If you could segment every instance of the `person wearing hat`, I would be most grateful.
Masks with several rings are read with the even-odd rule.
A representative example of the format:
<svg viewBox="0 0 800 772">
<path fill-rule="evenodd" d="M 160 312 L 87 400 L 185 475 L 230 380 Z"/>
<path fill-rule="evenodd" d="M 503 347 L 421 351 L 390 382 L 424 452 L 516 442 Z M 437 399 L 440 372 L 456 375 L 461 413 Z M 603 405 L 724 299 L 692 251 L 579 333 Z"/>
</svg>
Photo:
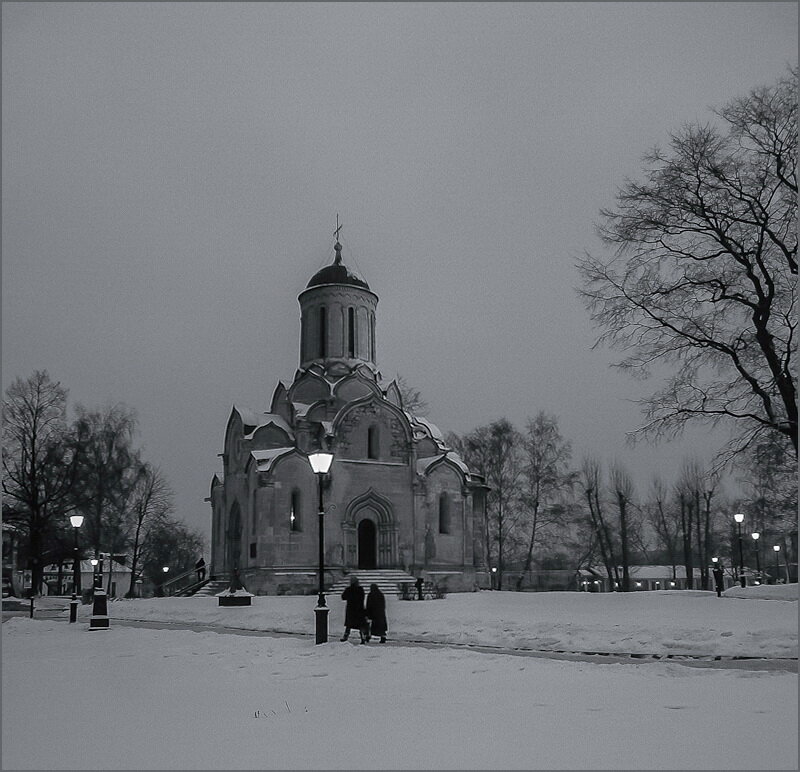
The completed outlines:
<svg viewBox="0 0 800 772">
<path fill-rule="evenodd" d="M 365 613 L 364 603 L 365 595 L 363 588 L 361 587 L 357 576 L 353 575 L 350 580 L 350 586 L 345 589 L 341 596 L 342 600 L 346 601 L 345 616 L 345 631 L 341 641 L 346 641 L 352 628 L 358 629 L 360 634 L 362 645 L 368 642 L 368 636 L 367 619 Z"/>
</svg>

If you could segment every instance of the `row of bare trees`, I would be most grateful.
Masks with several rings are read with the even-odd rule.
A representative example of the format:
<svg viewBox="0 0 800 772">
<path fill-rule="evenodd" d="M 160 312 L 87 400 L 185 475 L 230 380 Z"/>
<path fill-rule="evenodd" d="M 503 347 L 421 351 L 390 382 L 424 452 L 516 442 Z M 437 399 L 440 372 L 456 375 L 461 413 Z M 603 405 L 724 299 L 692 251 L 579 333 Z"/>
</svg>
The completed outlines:
<svg viewBox="0 0 800 772">
<path fill-rule="evenodd" d="M 796 487 L 791 481 L 792 463 L 785 463 L 783 476 L 766 459 L 774 460 L 774 454 L 761 447 L 764 463 L 758 468 L 742 458 L 739 484 L 744 494 L 734 497 L 725 491 L 719 471 L 696 458 L 687 458 L 673 481 L 659 476 L 637 483 L 622 464 L 584 455 L 577 467 L 572 464 L 572 443 L 561 435 L 557 417 L 540 411 L 520 432 L 507 418 L 482 426 L 461 437 L 448 434 L 448 442 L 457 449 L 471 467 L 484 476 L 489 489 L 486 513 L 486 562 L 496 570 L 496 588 L 503 589 L 510 574 L 519 591 L 532 570 L 558 567 L 562 569 L 600 568 L 607 577 L 609 586 L 625 592 L 631 590 L 631 565 L 653 564 L 668 566 L 673 579 L 685 576 L 688 588 L 711 589 L 711 557 L 717 557 L 727 569 L 738 565 L 738 544 L 732 518 L 733 512 L 746 511 L 751 530 L 760 529 L 782 545 L 784 560 L 797 559 L 790 514 L 796 510 Z M 752 569 L 750 545 L 745 563 Z M 776 489 L 785 491 L 782 500 L 775 496 Z"/>
<path fill-rule="evenodd" d="M 143 575 L 157 582 L 162 565 L 176 565 L 162 545 L 172 544 L 171 551 L 196 557 L 203 551 L 203 539 L 173 518 L 173 492 L 160 470 L 143 459 L 141 451 L 134 446 L 137 419 L 132 409 L 120 404 L 94 411 L 77 404 L 73 421 L 67 420 L 67 390 L 44 371 L 36 371 L 27 379 L 19 378 L 7 389 L 3 403 L 3 520 L 21 534 L 21 555 L 31 571 L 33 594 L 41 593 L 44 566 L 74 559 L 73 533 L 68 516 L 75 513 L 85 516 L 79 532 L 84 551 L 97 557 L 102 552 L 129 557 L 131 574 L 127 595 L 133 595 L 136 581 Z"/>
</svg>

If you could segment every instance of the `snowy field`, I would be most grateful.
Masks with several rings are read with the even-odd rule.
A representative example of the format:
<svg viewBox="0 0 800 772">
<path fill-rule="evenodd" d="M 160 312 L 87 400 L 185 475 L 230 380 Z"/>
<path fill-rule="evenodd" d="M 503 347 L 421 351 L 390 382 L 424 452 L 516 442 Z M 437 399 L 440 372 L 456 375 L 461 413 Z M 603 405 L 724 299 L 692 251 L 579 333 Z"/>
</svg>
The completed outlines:
<svg viewBox="0 0 800 772">
<path fill-rule="evenodd" d="M 124 616 L 311 633 L 314 597 L 256 597 L 252 608 L 218 608 L 215 599 L 158 599 L 110 603 L 111 629 L 88 632 L 85 606 L 76 626 L 63 619 L 13 618 L 3 623 L 2 769 L 658 769 L 797 769 L 797 674 L 785 671 L 690 667 L 672 662 L 597 664 L 478 652 L 459 647 L 403 645 L 399 639 L 466 642 L 536 648 L 712 654 L 771 657 L 797 656 L 797 602 L 759 598 L 777 591 L 796 599 L 797 586 L 730 591 L 732 598 L 702 592 L 589 595 L 574 593 L 476 593 L 423 602 L 389 601 L 390 643 L 362 646 L 337 641 L 344 605 L 332 598 L 331 644 L 315 647 L 312 637 L 263 637 L 177 629 L 146 629 L 113 624 Z"/>
<path fill-rule="evenodd" d="M 729 589 L 720 599 L 711 591 L 673 591 L 599 594 L 570 592 L 534 593 L 499 592 L 455 593 L 444 599 L 419 602 L 386 597 L 390 639 L 507 646 L 543 650 L 592 651 L 632 653 L 789 657 L 798 657 L 798 584 Z M 198 622 L 267 631 L 312 633 L 316 596 L 256 596 L 251 607 L 219 607 L 216 598 L 167 598 L 117 601 L 109 604 L 109 614 L 115 618 L 177 622 Z M 345 605 L 338 597 L 329 597 L 331 637 L 341 634 Z M 88 619 L 92 607 L 83 605 L 80 613 Z M 767 598 L 790 599 L 788 603 Z"/>
</svg>

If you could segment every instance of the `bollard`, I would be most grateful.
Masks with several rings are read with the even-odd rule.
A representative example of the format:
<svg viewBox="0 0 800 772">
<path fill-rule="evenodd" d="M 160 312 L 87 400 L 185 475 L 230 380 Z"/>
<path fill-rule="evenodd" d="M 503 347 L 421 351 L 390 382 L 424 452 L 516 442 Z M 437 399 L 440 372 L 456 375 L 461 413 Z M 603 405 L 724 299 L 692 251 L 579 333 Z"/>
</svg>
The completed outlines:
<svg viewBox="0 0 800 772">
<path fill-rule="evenodd" d="M 32 620 L 34 616 L 34 598 L 32 595 L 30 598 L 30 607 L 29 616 Z"/>
<path fill-rule="evenodd" d="M 77 609 L 80 602 L 77 598 L 75 594 L 73 594 L 70 604 L 69 622 L 74 624 L 77 620 Z"/>
<path fill-rule="evenodd" d="M 99 588 L 95 588 L 94 593 L 93 609 L 89 628 L 90 630 L 99 629 L 109 629 L 109 619 L 107 609 L 107 599 L 105 590 Z"/>
</svg>

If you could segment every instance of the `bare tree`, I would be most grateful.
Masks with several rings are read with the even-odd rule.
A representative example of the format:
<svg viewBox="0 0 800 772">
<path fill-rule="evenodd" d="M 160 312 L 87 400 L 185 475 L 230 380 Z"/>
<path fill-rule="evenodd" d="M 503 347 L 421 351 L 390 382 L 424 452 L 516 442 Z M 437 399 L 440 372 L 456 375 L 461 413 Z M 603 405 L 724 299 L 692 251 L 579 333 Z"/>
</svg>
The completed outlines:
<svg viewBox="0 0 800 772">
<path fill-rule="evenodd" d="M 622 574 L 621 581 L 621 591 L 626 592 L 630 591 L 630 565 L 629 544 L 631 525 L 631 512 L 633 496 L 633 483 L 628 472 L 618 462 L 610 468 L 610 482 L 614 499 L 616 503 L 618 514 L 620 549 Z"/>
<path fill-rule="evenodd" d="M 680 536 L 680 526 L 675 509 L 671 504 L 667 486 L 661 478 L 657 476 L 652 480 L 648 499 L 644 505 L 648 520 L 659 541 L 658 543 L 666 555 L 672 570 L 672 578 L 676 579 L 676 568 L 679 556 L 678 547 L 678 540 Z"/>
<path fill-rule="evenodd" d="M 594 458 L 588 456 L 583 459 L 580 475 L 580 483 L 587 505 L 592 530 L 597 541 L 597 546 L 605 567 L 610 588 L 620 586 L 619 568 L 615 546 L 615 540 L 612 529 L 604 512 L 602 468 L 599 461 Z"/>
<path fill-rule="evenodd" d="M 533 419 L 529 418 L 522 440 L 523 455 L 522 492 L 521 499 L 523 511 L 520 521 L 521 529 L 527 529 L 527 545 L 523 567 L 516 584 L 517 591 L 521 589 L 525 574 L 530 570 L 536 538 L 539 530 L 559 521 L 564 508 L 553 506 L 571 490 L 576 474 L 568 469 L 571 458 L 571 444 L 562 437 L 559 430 L 557 417 L 540 411 Z"/>
<path fill-rule="evenodd" d="M 119 514 L 124 510 L 125 500 L 135 482 L 138 458 L 131 445 L 136 423 L 134 411 L 122 405 L 116 405 L 97 411 L 90 411 L 78 405 L 73 438 L 77 470 L 74 494 L 77 508 L 86 516 L 87 539 L 97 558 L 104 547 L 113 552 L 123 540 L 124 523 Z"/>
<path fill-rule="evenodd" d="M 646 421 L 633 436 L 675 435 L 690 421 L 726 422 L 734 431 L 727 450 L 729 456 L 774 433 L 783 437 L 797 450 L 796 385 L 791 367 L 797 266 L 796 214 L 797 72 L 793 70 L 771 87 L 757 89 L 716 112 L 724 127 L 688 125 L 671 136 L 668 150 L 654 149 L 645 158 L 645 181 L 627 181 L 617 195 L 616 210 L 602 210 L 601 239 L 616 252 L 609 260 L 589 255 L 578 264 L 583 278 L 583 296 L 595 322 L 605 329 L 598 341 L 626 351 L 618 367 L 646 379 L 659 364 L 668 367 L 665 385 L 643 400 Z"/>
<path fill-rule="evenodd" d="M 518 517 L 518 503 L 522 470 L 522 462 L 520 453 L 521 441 L 520 434 L 507 419 L 501 419 L 488 425 L 475 429 L 464 438 L 465 460 L 481 474 L 490 488 L 486 517 L 487 549 L 488 565 L 493 566 L 491 555 L 491 542 L 497 543 L 497 589 L 502 589 L 503 575 L 510 548 L 515 545 L 514 530 Z"/>
<path fill-rule="evenodd" d="M 67 441 L 66 408 L 67 391 L 57 382 L 53 382 L 46 371 L 37 371 L 25 380 L 19 378 L 7 389 L 3 405 L 3 519 L 20 527 L 27 539 L 26 549 L 31 568 L 33 595 L 41 592 L 45 542 L 58 530 L 59 522 L 71 508 L 71 491 L 74 469 Z"/>
<path fill-rule="evenodd" d="M 403 376 L 398 373 L 395 378 L 401 397 L 403 409 L 414 415 L 425 416 L 429 409 L 429 404 L 422 396 L 420 391 L 409 384 Z"/>
<path fill-rule="evenodd" d="M 134 597 L 135 583 L 142 573 L 140 565 L 145 546 L 153 533 L 159 530 L 172 510 L 173 493 L 169 485 L 159 470 L 147 463 L 140 463 L 136 471 L 135 484 L 131 489 L 128 505 L 131 529 L 129 542 L 131 551 L 131 573 L 130 586 L 126 596 Z"/>
</svg>

